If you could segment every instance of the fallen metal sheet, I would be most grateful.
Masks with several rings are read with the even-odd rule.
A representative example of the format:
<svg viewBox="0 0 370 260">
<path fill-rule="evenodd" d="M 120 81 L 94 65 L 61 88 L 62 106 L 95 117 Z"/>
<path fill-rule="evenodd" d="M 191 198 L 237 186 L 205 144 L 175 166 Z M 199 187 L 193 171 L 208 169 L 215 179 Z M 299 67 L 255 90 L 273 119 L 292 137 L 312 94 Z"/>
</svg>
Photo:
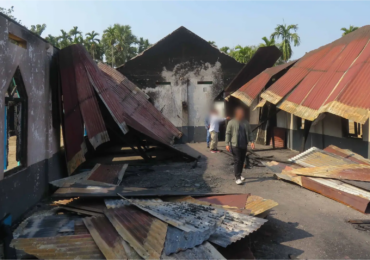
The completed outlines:
<svg viewBox="0 0 370 260">
<path fill-rule="evenodd" d="M 185 250 L 169 256 L 165 255 L 165 253 L 162 253 L 161 259 L 171 260 L 172 259 L 176 259 L 181 260 L 185 259 L 204 260 L 212 260 L 216 259 L 221 260 L 226 260 L 216 249 L 216 248 L 209 243 L 207 242 L 206 242 L 201 245 L 194 247 L 195 248 Z"/>
<path fill-rule="evenodd" d="M 100 213 L 99 213 L 91 211 L 81 209 L 65 206 L 60 206 L 59 208 L 70 211 L 89 216 L 101 216 L 104 214 Z"/>
<path fill-rule="evenodd" d="M 16 249 L 21 250 L 28 254 L 36 257 L 40 259 L 103 259 L 104 257 L 101 252 L 92 238 L 88 233 L 83 235 L 63 236 L 56 237 L 34 238 L 20 238 L 12 240 L 11 247 L 14 247 Z"/>
<path fill-rule="evenodd" d="M 106 199 L 104 200 L 106 207 L 106 208 L 110 209 L 115 208 L 117 208 L 125 206 L 129 206 L 130 204 L 127 200 L 121 199 Z"/>
<path fill-rule="evenodd" d="M 200 197 L 196 199 L 198 200 L 208 202 L 212 204 L 221 205 L 225 205 L 233 207 L 242 208 L 244 208 L 247 201 L 247 199 L 250 194 L 242 194 L 238 195 L 228 195 L 214 196 Z"/>
<path fill-rule="evenodd" d="M 216 225 L 212 228 L 208 229 L 203 232 L 186 232 L 177 228 L 173 227 L 169 224 L 167 231 L 165 243 L 164 248 L 164 254 L 168 255 L 189 249 L 193 248 L 196 246 L 200 245 L 205 241 L 209 239 L 212 234 L 216 231 Z"/>
<path fill-rule="evenodd" d="M 75 221 L 74 229 L 75 235 L 78 235 L 89 234 L 89 232 L 86 227 L 82 220 L 83 219 L 79 219 Z"/>
<path fill-rule="evenodd" d="M 192 191 L 165 190 L 151 189 L 142 188 L 134 187 L 127 187 L 115 186 L 109 187 L 95 186 L 85 185 L 76 183 L 68 187 L 63 187 L 56 190 L 52 197 L 57 198 L 64 198 L 79 197 L 83 198 L 96 197 L 119 197 L 118 193 L 125 197 L 140 197 L 163 196 L 203 196 L 224 195 L 228 195 L 224 193 L 212 193 Z"/>
<path fill-rule="evenodd" d="M 176 138 L 181 138 L 182 133 L 159 111 L 154 106 L 141 91 L 137 91 L 138 88 L 122 74 L 113 68 L 100 62 L 98 66 L 102 71 L 108 83 L 116 94 L 120 98 L 122 109 L 127 113 L 127 124 L 137 130 L 157 140 L 166 144 L 172 144 L 175 137 Z"/>
<path fill-rule="evenodd" d="M 302 186 L 306 188 L 321 194 L 327 197 L 342 203 L 351 207 L 359 211 L 364 213 L 368 212 L 369 205 L 370 201 L 370 192 L 365 191 L 342 182 L 337 180 L 326 179 L 306 177 L 302 177 Z"/>
<path fill-rule="evenodd" d="M 67 232 L 72 232 L 73 235 L 74 229 L 73 231 L 66 231 L 66 226 L 70 225 L 71 222 L 80 218 L 77 216 L 70 216 L 65 214 L 63 215 L 39 216 L 29 217 L 31 218 L 26 219 L 22 225 L 22 230 L 18 235 L 17 233 L 17 238 L 26 238 L 45 237 L 49 237 L 65 235 L 71 235 Z"/>
<path fill-rule="evenodd" d="M 370 182 L 370 165 L 360 164 L 346 164 L 348 165 L 332 166 L 327 166 L 307 168 L 289 170 L 289 172 L 297 175 L 305 176 L 318 177 L 322 178 L 351 180 L 366 181 Z"/>
<path fill-rule="evenodd" d="M 75 44 L 63 49 L 72 53 L 73 59 L 73 67 L 75 71 L 77 94 L 80 109 L 87 135 L 89 141 L 94 148 L 95 149 L 100 145 L 109 141 L 109 136 L 101 113 L 96 95 L 94 89 L 90 83 L 87 72 L 81 58 L 80 58 L 78 46 Z M 60 56 L 59 59 L 64 59 L 64 56 Z"/>
<path fill-rule="evenodd" d="M 261 214 L 269 210 L 274 207 L 278 206 L 278 203 L 270 199 L 265 199 L 259 196 L 254 195 L 250 195 L 247 199 L 245 206 L 245 210 L 246 209 L 250 210 L 252 214 L 256 216 Z"/>
<path fill-rule="evenodd" d="M 128 166 L 128 164 L 124 164 L 106 165 L 97 164 L 91 171 L 89 177 L 86 179 L 89 180 L 99 182 L 107 183 L 116 185 L 120 185 L 122 181 L 125 172 Z"/>
<path fill-rule="evenodd" d="M 350 150 L 346 149 L 342 149 L 338 147 L 333 145 L 330 145 L 324 149 L 324 151 L 329 152 L 350 160 L 356 163 L 370 165 L 370 160 Z"/>
<path fill-rule="evenodd" d="M 74 199 L 66 200 L 54 201 L 53 205 L 62 206 L 67 206 L 69 207 L 81 209 L 98 213 L 103 213 L 105 209 L 106 208 L 104 203 L 103 200 L 90 199 L 76 198 Z"/>
<path fill-rule="evenodd" d="M 76 182 L 81 181 L 79 180 L 84 180 L 89 176 L 90 172 L 88 171 L 81 173 L 64 178 L 60 179 L 50 182 L 53 186 L 60 187 L 67 187 Z"/>
<path fill-rule="evenodd" d="M 310 167 L 331 166 L 337 166 L 349 164 L 353 164 L 354 163 L 350 160 L 323 150 L 319 149 L 315 147 L 313 147 L 298 155 L 293 157 L 292 158 L 288 160 L 304 167 Z"/>
<path fill-rule="evenodd" d="M 66 47 L 59 52 L 61 83 L 63 99 L 63 106 L 60 111 L 64 111 L 62 121 L 63 119 L 63 137 L 66 154 L 67 165 L 67 169 L 69 176 L 73 173 L 79 165 L 85 161 L 86 146 L 84 142 L 83 132 L 84 130 L 83 121 L 80 109 L 77 95 L 77 91 L 75 73 L 73 66 L 73 59 L 72 54 Z"/>
<path fill-rule="evenodd" d="M 179 202 L 175 203 L 171 202 L 147 201 L 135 199 L 136 200 L 128 200 L 141 209 L 166 222 L 186 232 L 203 232 L 212 227 L 216 222 L 217 226 L 216 232 L 212 234 L 209 240 L 211 242 L 224 247 L 248 235 L 252 232 L 256 230 L 268 220 L 253 217 L 223 209 L 185 202 Z"/>
<path fill-rule="evenodd" d="M 364 189 L 362 190 L 370 191 L 370 182 L 357 181 L 347 180 L 340 180 L 343 182 L 356 187 L 359 188 Z"/>
<path fill-rule="evenodd" d="M 109 209 L 105 211 L 105 214 L 114 227 L 123 239 L 130 244 L 130 246 L 134 248 L 139 255 L 145 259 L 160 259 L 164 244 L 167 231 L 167 224 L 145 212 L 133 206 L 125 206 L 119 208 Z"/>
<path fill-rule="evenodd" d="M 106 259 L 139 259 L 140 257 L 135 250 L 130 247 L 127 242 L 123 240 L 116 230 L 105 216 L 101 216 L 103 217 L 84 218 L 83 221 L 89 231 L 95 242 L 101 251 L 104 255 Z"/>
</svg>

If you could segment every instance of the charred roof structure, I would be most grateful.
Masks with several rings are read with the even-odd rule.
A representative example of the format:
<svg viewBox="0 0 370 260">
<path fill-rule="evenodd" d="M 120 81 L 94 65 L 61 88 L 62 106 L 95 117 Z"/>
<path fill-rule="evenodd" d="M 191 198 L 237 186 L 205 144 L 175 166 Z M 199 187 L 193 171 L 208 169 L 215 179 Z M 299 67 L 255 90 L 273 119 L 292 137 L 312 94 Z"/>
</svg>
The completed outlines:
<svg viewBox="0 0 370 260">
<path fill-rule="evenodd" d="M 145 92 L 149 96 L 155 107 L 163 113 L 184 135 L 182 140 L 186 142 L 193 141 L 205 141 L 206 137 L 206 131 L 204 125 L 204 119 L 213 103 L 216 98 L 223 92 L 225 88 L 237 74 L 243 66 L 233 58 L 222 52 L 217 48 L 184 27 L 181 27 L 176 30 L 137 56 L 116 69 L 120 72 Z"/>
</svg>

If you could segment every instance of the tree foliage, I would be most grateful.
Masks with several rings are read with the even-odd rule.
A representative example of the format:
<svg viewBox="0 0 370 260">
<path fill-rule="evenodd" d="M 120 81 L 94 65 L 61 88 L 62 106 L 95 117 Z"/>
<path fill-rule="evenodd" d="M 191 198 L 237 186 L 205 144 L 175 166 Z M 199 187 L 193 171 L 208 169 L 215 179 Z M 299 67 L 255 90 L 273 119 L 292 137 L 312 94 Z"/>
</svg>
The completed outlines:
<svg viewBox="0 0 370 260">
<path fill-rule="evenodd" d="M 294 25 L 278 24 L 271 36 L 272 39 L 280 39 L 280 37 L 282 41 L 280 44 L 280 49 L 282 53 L 282 60 L 286 62 L 290 59 L 293 53 L 291 45 L 291 43 L 293 43 L 295 47 L 300 45 L 300 38 L 296 32 L 298 29 L 298 25 Z"/>
<path fill-rule="evenodd" d="M 342 30 L 340 31 L 343 31 L 342 36 L 344 36 L 358 29 L 360 27 L 356 27 L 351 25 L 350 26 L 348 29 L 344 27 L 340 29 Z"/>
</svg>

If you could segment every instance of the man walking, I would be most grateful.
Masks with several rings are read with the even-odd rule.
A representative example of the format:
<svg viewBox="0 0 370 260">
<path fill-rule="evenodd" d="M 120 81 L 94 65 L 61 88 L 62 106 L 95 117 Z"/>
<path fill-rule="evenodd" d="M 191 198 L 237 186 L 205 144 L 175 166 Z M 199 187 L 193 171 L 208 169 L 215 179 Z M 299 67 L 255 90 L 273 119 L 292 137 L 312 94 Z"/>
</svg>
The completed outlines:
<svg viewBox="0 0 370 260">
<path fill-rule="evenodd" d="M 253 140 L 253 137 L 249 122 L 245 118 L 244 109 L 240 107 L 235 110 L 235 114 L 234 118 L 228 123 L 226 131 L 226 149 L 233 154 L 234 162 L 234 172 L 236 180 L 236 184 L 242 184 L 242 182 L 245 178 L 241 176 L 242 171 L 244 162 L 246 157 L 248 143 L 251 142 L 251 148 L 254 149 L 255 147 Z"/>
<path fill-rule="evenodd" d="M 218 111 L 216 109 L 212 109 L 210 117 L 210 124 L 209 131 L 211 135 L 211 153 L 217 153 L 221 152 L 217 149 L 218 142 L 219 124 L 227 119 L 229 119 L 229 117 L 225 118 L 223 118 L 218 115 Z"/>
</svg>

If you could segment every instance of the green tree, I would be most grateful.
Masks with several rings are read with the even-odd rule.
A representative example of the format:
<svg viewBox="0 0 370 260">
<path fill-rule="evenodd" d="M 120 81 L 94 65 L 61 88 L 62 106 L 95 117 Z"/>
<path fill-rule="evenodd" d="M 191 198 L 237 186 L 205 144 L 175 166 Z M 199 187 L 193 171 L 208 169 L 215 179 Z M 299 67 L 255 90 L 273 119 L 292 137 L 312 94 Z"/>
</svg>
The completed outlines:
<svg viewBox="0 0 370 260">
<path fill-rule="evenodd" d="M 19 20 L 13 15 L 14 11 L 14 6 L 11 6 L 11 7 L 7 9 L 5 8 L 0 7 L 0 12 L 12 19 L 20 24 L 21 24 L 21 20 Z"/>
<path fill-rule="evenodd" d="M 114 66 L 114 46 L 116 42 L 117 41 L 115 32 L 115 28 L 111 26 L 109 26 L 104 32 L 102 40 L 104 44 L 110 46 L 111 50 L 111 57 L 106 51 L 106 56 L 107 62 L 111 63 L 113 68 Z"/>
<path fill-rule="evenodd" d="M 248 46 L 242 47 L 241 45 L 237 45 L 233 50 L 231 50 L 229 54 L 238 61 L 242 63 L 248 63 L 258 49 L 256 46 Z"/>
<path fill-rule="evenodd" d="M 58 43 L 58 47 L 60 48 L 64 48 L 70 45 L 71 45 L 72 41 L 72 37 L 67 32 L 63 30 L 61 30 L 62 35 L 61 35 L 57 37 Z"/>
<path fill-rule="evenodd" d="M 138 42 L 137 37 L 132 34 L 131 28 L 129 25 L 125 25 L 115 24 L 114 26 L 116 38 L 117 39 L 116 44 L 116 48 L 115 61 L 116 65 L 120 65 L 125 63 L 128 60 L 135 56 L 137 52 L 137 50 L 133 45 L 137 44 Z"/>
<path fill-rule="evenodd" d="M 31 26 L 30 30 L 36 34 L 40 36 L 41 36 L 44 31 L 46 28 L 46 24 L 41 24 L 43 25 L 38 24 L 36 25 L 31 25 Z"/>
<path fill-rule="evenodd" d="M 214 42 L 216 41 L 208 41 L 208 43 L 216 47 L 217 47 L 216 43 Z"/>
<path fill-rule="evenodd" d="M 148 42 L 150 41 L 147 39 L 144 40 L 143 36 L 142 38 L 141 36 L 138 42 L 137 52 L 138 54 L 149 48 L 152 45 Z"/>
<path fill-rule="evenodd" d="M 298 29 L 298 25 L 294 25 L 278 24 L 274 31 L 271 35 L 271 38 L 275 40 L 280 38 L 283 40 L 280 44 L 280 49 L 282 53 L 282 60 L 287 61 L 290 59 L 293 53 L 291 45 L 291 43 L 293 43 L 295 47 L 300 45 L 300 38 L 296 32 Z"/>
<path fill-rule="evenodd" d="M 275 39 L 271 37 L 270 38 L 269 40 L 267 37 L 263 37 L 262 40 L 265 42 L 263 43 L 262 43 L 258 46 L 261 47 L 265 47 L 272 46 L 276 45 Z"/>
<path fill-rule="evenodd" d="M 221 47 L 220 50 L 226 53 L 228 53 L 230 49 L 229 47 L 225 46 L 223 47 Z"/>
<path fill-rule="evenodd" d="M 94 31 L 93 31 L 89 33 L 87 33 L 85 34 L 86 38 L 86 44 L 88 48 L 87 48 L 90 53 L 92 56 L 95 61 L 95 54 L 98 47 L 100 43 L 100 40 L 96 38 L 100 34 Z"/>
<path fill-rule="evenodd" d="M 78 26 L 74 26 L 69 32 L 70 37 L 73 37 L 73 42 L 78 42 L 78 40 L 77 40 L 79 36 L 82 36 L 82 32 L 78 30 Z"/>
<path fill-rule="evenodd" d="M 340 29 L 343 31 L 342 37 L 343 36 L 344 36 L 358 29 L 360 27 L 356 27 L 351 25 L 350 26 L 348 29 L 344 27 Z"/>
<path fill-rule="evenodd" d="M 58 37 L 53 36 L 49 34 L 46 38 L 45 36 L 45 40 L 46 40 L 51 44 L 56 47 L 59 47 Z"/>
</svg>

